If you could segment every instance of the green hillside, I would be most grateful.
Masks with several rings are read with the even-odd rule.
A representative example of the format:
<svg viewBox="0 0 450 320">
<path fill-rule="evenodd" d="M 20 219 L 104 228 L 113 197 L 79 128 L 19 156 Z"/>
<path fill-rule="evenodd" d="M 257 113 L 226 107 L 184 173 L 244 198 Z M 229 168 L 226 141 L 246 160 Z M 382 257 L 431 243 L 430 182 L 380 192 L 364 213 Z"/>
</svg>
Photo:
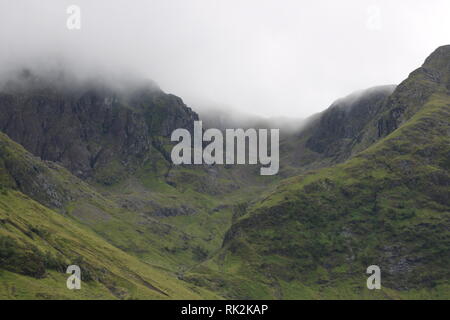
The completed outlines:
<svg viewBox="0 0 450 320">
<path fill-rule="evenodd" d="M 20 146 L 11 141 L 3 133 L 0 137 L 1 162 L 0 171 L 1 190 L 0 195 L 0 299 L 37 299 L 41 298 L 60 299 L 147 299 L 214 298 L 218 296 L 176 279 L 174 274 L 143 262 L 108 243 L 93 232 L 70 217 L 56 212 L 44 206 L 17 190 L 14 180 L 19 170 L 28 175 L 27 183 L 31 186 L 37 182 L 32 175 L 33 170 L 43 173 L 47 182 L 57 178 L 62 182 L 77 182 L 77 178 L 71 177 L 67 171 L 61 168 L 53 170 L 29 154 Z M 67 290 L 65 269 L 72 264 L 79 265 L 82 271 L 82 290 Z M 78 189 L 88 192 L 87 186 L 77 187 L 74 183 L 72 191 Z M 12 158 L 15 159 L 13 171 L 10 167 Z M 91 197 L 95 197 L 95 192 L 91 191 Z"/>
<path fill-rule="evenodd" d="M 381 120 L 395 113 L 400 121 L 386 137 L 344 163 L 288 179 L 280 184 L 277 189 L 264 195 L 259 202 L 246 209 L 226 235 L 222 249 L 213 258 L 185 275 L 192 282 L 221 292 L 227 297 L 270 298 L 448 298 L 450 273 L 450 172 L 450 103 L 448 74 L 450 63 L 450 46 L 439 48 L 432 56 L 438 61 L 428 59 L 424 66 L 413 73 L 392 95 L 386 105 L 387 110 L 380 115 Z M 381 266 L 383 290 L 370 292 L 366 287 L 366 268 L 373 264 Z M 407 104 L 408 97 L 417 102 Z"/>
<path fill-rule="evenodd" d="M 166 94 L 152 84 L 147 84 L 129 92 L 117 92 L 98 83 L 75 87 L 64 81 L 58 84 L 37 80 L 28 72 L 21 76 L 31 90 L 23 90 L 11 83 L 11 89 L 0 93 L 0 179 L 0 299 L 211 299 L 220 298 L 261 299 L 359 299 L 449 298 L 450 259 L 450 45 L 439 48 L 399 86 L 375 87 L 338 100 L 324 112 L 314 116 L 302 130 L 284 135 L 280 144 L 280 175 L 260 176 L 258 166 L 172 165 L 170 158 L 170 132 L 179 127 L 190 129 L 198 116 L 176 96 Z M 73 263 L 82 268 L 82 290 L 67 290 L 65 269 Z M 382 290 L 368 290 L 366 268 L 372 264 L 380 266 L 382 273 Z"/>
</svg>

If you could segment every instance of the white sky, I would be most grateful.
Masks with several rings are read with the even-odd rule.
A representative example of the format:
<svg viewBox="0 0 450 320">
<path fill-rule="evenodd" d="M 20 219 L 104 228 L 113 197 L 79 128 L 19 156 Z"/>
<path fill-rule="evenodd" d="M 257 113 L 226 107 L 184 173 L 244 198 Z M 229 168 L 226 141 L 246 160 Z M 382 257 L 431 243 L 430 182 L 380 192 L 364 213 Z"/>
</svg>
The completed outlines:
<svg viewBox="0 0 450 320">
<path fill-rule="evenodd" d="M 156 81 L 164 90 L 182 97 L 190 107 L 227 106 L 246 112 L 266 116 L 304 117 L 324 109 L 333 101 L 353 91 L 377 85 L 399 83 L 412 71 L 438 46 L 450 43 L 450 0 L 350 0 L 346 1 L 255 0 L 52 0 L 43 1 L 0 0 L 0 68 L 26 62 L 36 63 L 45 56 L 51 59 L 64 57 L 76 70 L 89 73 L 98 66 L 108 70 L 137 72 Z M 81 31 L 69 31 L 66 27 L 67 14 L 66 9 L 71 3 L 81 7 Z"/>
</svg>

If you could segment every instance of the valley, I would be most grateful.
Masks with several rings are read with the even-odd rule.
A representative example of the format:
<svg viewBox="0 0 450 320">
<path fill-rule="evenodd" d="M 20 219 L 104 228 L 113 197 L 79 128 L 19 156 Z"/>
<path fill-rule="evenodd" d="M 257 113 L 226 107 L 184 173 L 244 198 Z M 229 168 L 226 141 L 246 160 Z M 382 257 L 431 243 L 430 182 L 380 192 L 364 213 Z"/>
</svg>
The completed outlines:
<svg viewBox="0 0 450 320">
<path fill-rule="evenodd" d="M 260 175 L 261 164 L 173 165 L 171 133 L 180 128 L 193 135 L 195 122 L 202 119 L 178 97 L 165 93 L 152 83 L 144 83 L 129 89 L 118 89 L 101 82 L 74 84 L 69 77 L 42 79 L 30 72 L 24 72 L 0 90 L 0 277 L 0 299 L 284 299 L 448 299 L 450 290 L 450 104 L 450 49 L 449 45 L 438 48 L 402 84 L 370 88 L 338 100 L 324 111 L 299 124 L 298 130 L 280 131 L 280 159 L 278 175 Z M 72 264 L 80 265 L 83 275 L 82 290 L 67 291 L 65 268 Z M 366 290 L 366 266 L 379 265 L 382 271 L 383 290 Z"/>
</svg>

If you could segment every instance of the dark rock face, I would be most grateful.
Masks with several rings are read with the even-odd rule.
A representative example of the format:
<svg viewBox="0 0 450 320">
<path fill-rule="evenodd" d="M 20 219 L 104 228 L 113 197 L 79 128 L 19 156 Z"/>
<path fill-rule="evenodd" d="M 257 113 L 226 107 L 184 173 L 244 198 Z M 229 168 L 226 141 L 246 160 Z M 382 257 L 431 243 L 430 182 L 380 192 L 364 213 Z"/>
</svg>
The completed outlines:
<svg viewBox="0 0 450 320">
<path fill-rule="evenodd" d="M 411 73 L 409 77 L 398 86 L 388 86 L 376 87 L 357 94 L 353 94 L 337 101 L 328 109 L 316 117 L 302 134 L 307 136 L 306 147 L 323 157 L 332 159 L 333 163 L 342 162 L 352 155 L 363 150 L 382 138 L 388 135 L 411 118 L 439 87 L 450 94 L 450 45 L 438 48 L 429 56 L 421 67 Z"/>
<path fill-rule="evenodd" d="M 153 215 L 157 216 L 158 217 L 167 217 L 185 215 L 191 215 L 196 214 L 195 210 L 189 207 L 183 205 L 180 207 L 159 207 L 154 211 Z"/>
<path fill-rule="evenodd" d="M 384 113 L 377 123 L 378 133 L 378 137 L 383 137 L 388 135 L 409 119 L 418 111 L 418 106 L 422 106 L 430 97 L 434 93 L 437 86 L 441 86 L 447 90 L 447 94 L 450 94 L 450 45 L 446 45 L 438 48 L 427 58 L 422 66 L 410 74 L 409 78 L 400 84 L 388 100 L 383 108 Z"/>
<path fill-rule="evenodd" d="M 335 102 L 332 106 L 322 113 L 311 127 L 311 134 L 305 145 L 310 149 L 327 157 L 336 157 L 344 159 L 349 155 L 352 146 L 356 141 L 364 128 L 377 114 L 389 95 L 393 92 L 396 86 L 382 86 L 369 89 L 363 92 L 354 94 Z"/>
<path fill-rule="evenodd" d="M 88 198 L 92 197 L 92 191 L 88 191 L 85 185 L 77 178 L 69 173 L 60 166 L 50 161 L 42 161 L 37 157 L 28 152 L 4 134 L 0 132 L 0 171 L 2 174 L 2 178 L 0 182 L 0 189 L 7 188 L 19 190 L 31 198 L 50 208 L 64 209 L 64 204 L 75 199 Z"/>
<path fill-rule="evenodd" d="M 170 137 L 171 132 L 178 127 L 192 129 L 193 121 L 198 119 L 197 115 L 176 96 L 167 94 L 156 88 L 147 86 L 126 92 L 101 86 L 79 86 L 63 88 L 45 84 L 33 85 L 26 88 L 10 87 L 0 92 L 0 130 L 22 145 L 33 154 L 47 160 L 58 162 L 80 178 L 87 178 L 92 176 L 94 170 L 109 165 L 128 167 L 146 160 L 155 136 Z"/>
</svg>

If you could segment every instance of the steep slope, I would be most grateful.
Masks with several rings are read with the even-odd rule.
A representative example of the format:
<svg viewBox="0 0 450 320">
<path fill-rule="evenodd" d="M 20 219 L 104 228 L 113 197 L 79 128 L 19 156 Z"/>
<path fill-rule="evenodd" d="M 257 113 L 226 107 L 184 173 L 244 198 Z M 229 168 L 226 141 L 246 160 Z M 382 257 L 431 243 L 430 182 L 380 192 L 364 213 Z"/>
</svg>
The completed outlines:
<svg viewBox="0 0 450 320">
<path fill-rule="evenodd" d="M 0 175 L 2 214 L 3 253 L 0 280 L 4 297 L 73 297 L 64 286 L 63 266 L 76 260 L 88 271 L 89 298 L 168 298 L 210 297 L 211 290 L 225 297 L 256 298 L 284 298 L 365 297 L 374 298 L 425 297 L 445 297 L 448 276 L 449 184 L 449 117 L 448 46 L 439 49 L 392 94 L 393 86 L 374 88 L 339 100 L 296 135 L 286 137 L 281 144 L 281 175 L 273 177 L 260 177 L 255 166 L 173 166 L 169 158 L 171 146 L 168 137 L 173 129 L 183 127 L 190 129 L 197 116 L 176 97 L 162 92 L 153 84 L 135 84 L 125 87 L 114 87 L 103 82 L 75 83 L 64 78 L 48 81 L 25 71 L 16 81 L 3 86 L 0 96 L 0 126 L 13 138 L 24 145 L 25 149 L 11 141 L 6 135 L 0 135 Z M 371 263 L 382 267 L 384 289 L 379 293 L 365 290 L 365 269 Z M 280 178 L 344 162 L 339 165 L 283 181 L 275 190 L 275 184 Z M 49 287 L 58 283 L 59 289 L 53 293 Z M 176 280 L 175 275 L 193 283 Z M 82 238 L 75 238 L 71 228 Z M 178 294 L 169 289 L 179 288 Z M 26 287 L 33 288 L 28 295 Z"/>
<path fill-rule="evenodd" d="M 158 137 L 168 137 L 175 128 L 191 128 L 198 116 L 183 104 L 180 98 L 163 92 L 152 83 L 140 82 L 131 88 L 125 85 L 109 84 L 107 80 L 95 80 L 78 82 L 65 73 L 41 76 L 35 75 L 32 71 L 26 70 L 2 86 L 0 94 L 0 130 L 22 145 L 33 154 L 43 159 L 60 163 L 80 178 L 92 178 L 102 184 L 111 184 L 118 181 L 148 159 L 150 153 L 158 152 Z"/>
<path fill-rule="evenodd" d="M 309 173 L 286 180 L 274 191 L 263 196 L 259 202 L 240 212 L 236 217 L 236 222 L 227 233 L 222 249 L 214 258 L 186 274 L 186 278 L 196 283 L 222 292 L 229 297 L 266 298 L 448 298 L 450 273 L 450 161 L 450 45 L 436 50 L 419 69 L 413 72 L 394 92 L 383 106 L 383 112 L 367 124 L 366 138 L 374 132 L 381 140 L 343 164 Z M 366 267 L 374 264 L 381 267 L 383 290 L 368 291 L 366 287 Z M 389 127 L 379 125 L 391 118 Z"/>
<path fill-rule="evenodd" d="M 380 110 L 381 115 L 375 118 L 367 125 L 364 133 L 355 147 L 355 151 L 360 151 L 373 143 L 379 139 L 386 136 L 406 122 L 417 113 L 436 91 L 439 86 L 444 91 L 449 89 L 449 80 L 450 66 L 448 60 L 448 54 L 449 46 L 442 46 L 437 49 L 427 58 L 422 66 L 411 73 L 409 77 L 402 83 L 398 87 L 395 95 L 390 96 Z"/>
<path fill-rule="evenodd" d="M 228 175 L 225 171 L 212 168 L 173 168 L 170 159 L 170 144 L 167 138 L 175 128 L 191 128 L 198 116 L 184 105 L 180 98 L 164 93 L 152 83 L 143 81 L 121 84 L 110 82 L 103 79 L 79 81 L 66 73 L 48 74 L 43 77 L 26 70 L 1 85 L 0 104 L 0 128 L 34 155 L 12 147 L 10 143 L 0 142 L 2 150 L 2 160 L 10 178 L 8 184 L 45 206 L 66 214 L 95 231 L 112 244 L 150 263 L 176 270 L 195 263 L 212 247 L 217 248 L 231 219 L 227 209 L 223 216 L 209 214 L 218 205 L 207 194 L 216 194 L 237 188 L 234 181 L 225 179 L 217 181 L 216 177 Z M 193 230 L 186 229 L 186 222 L 195 214 L 194 220 L 210 225 L 206 231 L 193 224 Z M 179 221 L 168 221 L 174 216 L 181 216 Z M 84 181 L 78 179 L 67 172 L 65 168 Z M 41 163 L 38 158 L 46 161 Z"/>
<path fill-rule="evenodd" d="M 343 162 L 348 159 L 358 151 L 365 149 L 378 139 L 374 139 L 363 146 L 361 142 L 367 130 L 367 125 L 383 113 L 385 103 L 396 87 L 392 85 L 374 87 L 359 91 L 337 100 L 326 110 L 307 119 L 306 124 L 295 133 L 287 136 L 281 141 L 281 173 L 286 177 L 303 172 L 309 169 L 315 169 L 332 165 Z"/>
<path fill-rule="evenodd" d="M 0 134 L 0 298 L 15 299 L 35 299 L 40 298 L 63 299 L 143 299 L 210 298 L 218 297 L 204 290 L 198 289 L 179 280 L 171 273 L 142 262 L 108 243 L 93 232 L 66 215 L 62 215 L 40 204 L 21 192 L 17 181 L 29 184 L 24 190 L 35 190 L 30 193 L 40 198 L 58 201 L 63 197 L 82 194 L 94 198 L 99 196 L 64 169 L 51 163 L 52 168 L 28 153 L 20 146 L 11 141 L 6 135 Z M 66 267 L 73 264 L 79 265 L 82 271 L 82 290 L 71 291 L 66 288 Z M 70 188 L 63 189 L 59 184 L 70 183 Z M 38 190 L 42 190 L 42 194 L 34 194 Z M 29 176 L 19 178 L 20 174 Z"/>
<path fill-rule="evenodd" d="M 153 218 L 141 210 L 134 210 L 125 203 L 107 195 L 102 195 L 91 186 L 73 175 L 61 166 L 49 161 L 44 162 L 32 155 L 23 148 L 10 140 L 6 135 L 0 133 L 0 160 L 4 173 L 0 182 L 3 187 L 20 191 L 41 204 L 58 212 L 69 216 L 73 219 L 95 231 L 113 245 L 142 258 L 149 263 L 160 266 L 178 265 L 183 267 L 183 261 L 190 263 L 193 259 L 191 250 L 198 246 L 199 240 L 189 235 L 184 231 Z M 168 254 L 165 248 L 186 247 L 184 251 L 174 254 Z M 154 206 L 159 207 L 151 201 L 147 199 Z M 139 203 L 137 202 L 133 205 L 139 207 Z"/>
<path fill-rule="evenodd" d="M 344 98 L 338 100 L 322 114 L 316 123 L 311 124 L 311 131 L 310 136 L 306 142 L 306 146 L 311 150 L 324 155 L 326 157 L 335 157 L 337 161 L 348 158 L 351 153 L 351 149 L 355 142 L 368 122 L 370 122 L 379 112 L 385 101 L 392 93 L 395 89 L 395 86 L 382 86 L 368 89 L 361 92 L 356 92 Z"/>
<path fill-rule="evenodd" d="M 6 171 L 4 185 L 21 192 L 43 205 L 67 216 L 90 229 L 116 247 L 152 265 L 178 272 L 197 264 L 220 247 L 224 235 L 230 224 L 233 201 L 240 201 L 242 195 L 237 190 L 245 178 L 250 181 L 256 178 L 249 171 L 244 175 L 226 168 L 203 166 L 173 166 L 170 160 L 171 144 L 168 137 L 173 129 L 183 127 L 190 129 L 197 116 L 175 96 L 165 94 L 153 84 L 141 81 L 120 86 L 103 80 L 77 82 L 65 73 L 39 76 L 30 71 L 25 71 L 2 86 L 0 97 L 0 122 L 4 130 L 29 151 L 19 148 L 3 134 L 0 143 L 0 159 Z"/>
</svg>

